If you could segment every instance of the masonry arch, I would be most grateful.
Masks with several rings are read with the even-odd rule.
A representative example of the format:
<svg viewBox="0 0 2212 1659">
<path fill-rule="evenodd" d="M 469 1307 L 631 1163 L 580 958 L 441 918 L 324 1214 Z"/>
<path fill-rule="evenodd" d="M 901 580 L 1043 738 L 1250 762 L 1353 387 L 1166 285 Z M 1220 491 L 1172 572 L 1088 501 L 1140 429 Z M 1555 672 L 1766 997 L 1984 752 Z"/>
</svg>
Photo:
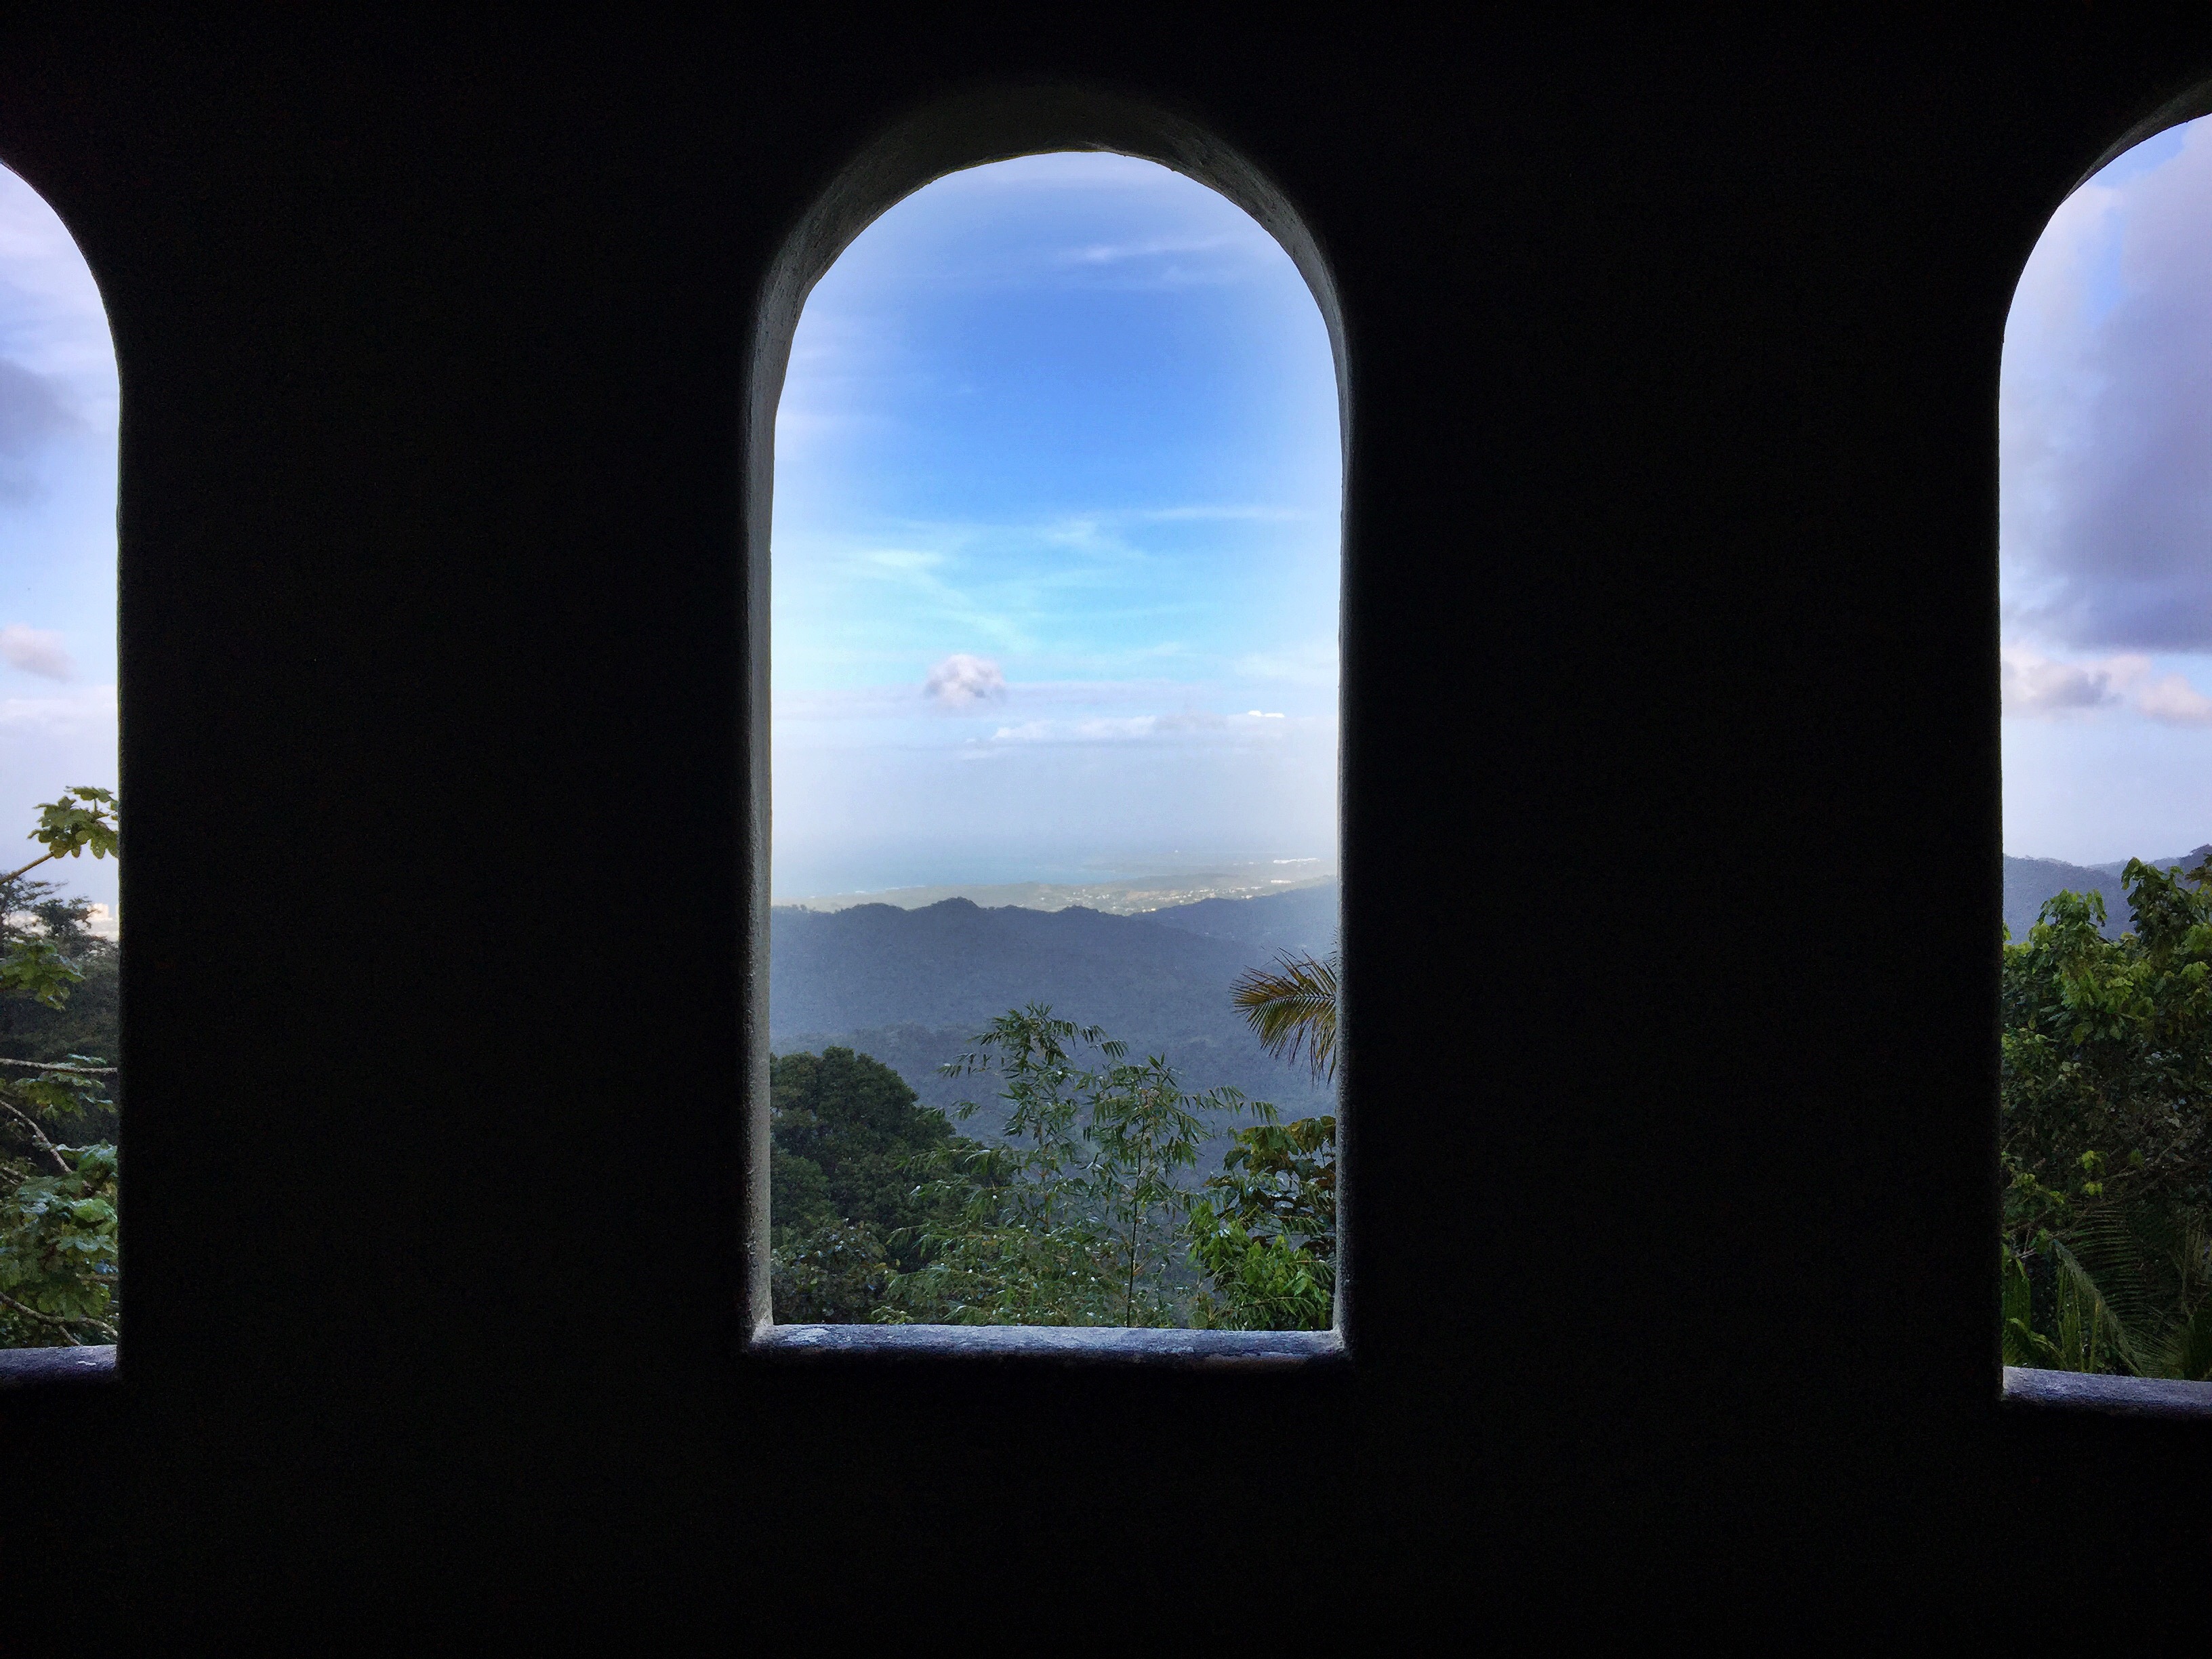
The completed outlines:
<svg viewBox="0 0 2212 1659">
<path fill-rule="evenodd" d="M 775 1348 L 769 1285 L 769 917 L 770 904 L 769 580 L 777 414 L 802 311 L 815 286 L 867 226 L 908 197 L 945 175 L 1001 161 L 1057 152 L 1105 152 L 1155 163 L 1204 185 L 1241 210 L 1277 241 L 1304 280 L 1323 322 L 1334 373 L 1340 493 L 1338 544 L 1340 589 L 1351 556 L 1341 533 L 1351 515 L 1352 382 L 1346 334 L 1334 279 L 1320 242 L 1292 204 L 1257 166 L 1221 139 L 1182 117 L 1110 94 L 1065 85 L 974 90 L 921 109 L 883 133 L 830 181 L 787 236 L 757 299 L 744 418 L 746 670 L 743 693 L 749 791 L 743 827 L 750 920 L 744 941 L 748 1046 L 745 1326 L 758 1347 Z M 1198 1351 L 1186 1332 L 1137 1333 L 1134 1345 L 1050 1328 L 987 1328 L 991 1336 L 963 1338 L 957 1348 L 1146 1359 L 1241 1359 L 1261 1364 L 1300 1364 L 1340 1355 L 1352 1285 L 1349 1249 L 1338 1254 L 1335 1331 L 1321 1334 L 1255 1334 Z M 1348 611 L 1339 592 L 1339 704 L 1353 684 Z M 848 1346 L 916 1347 L 916 1338 L 855 1327 Z M 1339 1162 L 1348 1186 L 1353 1155 L 1348 1132 Z M 1340 799 L 1349 766 L 1340 754 L 1335 787 Z M 1349 1099 L 1349 1043 L 1339 1084 Z"/>
</svg>

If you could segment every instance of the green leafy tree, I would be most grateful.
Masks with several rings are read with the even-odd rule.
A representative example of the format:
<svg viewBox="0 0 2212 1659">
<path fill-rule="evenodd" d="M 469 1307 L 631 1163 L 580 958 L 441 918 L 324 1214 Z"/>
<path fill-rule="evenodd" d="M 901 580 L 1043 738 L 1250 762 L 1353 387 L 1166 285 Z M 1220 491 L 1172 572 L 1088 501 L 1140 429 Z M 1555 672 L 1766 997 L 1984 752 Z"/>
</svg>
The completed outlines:
<svg viewBox="0 0 2212 1659">
<path fill-rule="evenodd" d="M 875 1317 L 886 1322 L 1042 1325 L 1109 1325 L 1115 1276 L 1101 1257 L 1101 1234 L 1086 1211 L 1085 1181 L 1090 1153 L 1082 1129 L 1086 1099 L 1096 1092 L 1101 1067 L 1082 1063 L 1087 1049 L 1109 1066 L 1127 1053 L 1100 1030 L 1053 1018 L 1049 1007 L 1034 1004 L 998 1017 L 969 1051 L 941 1069 L 949 1076 L 995 1074 L 1007 1109 L 1000 1144 L 949 1147 L 915 1162 L 914 1171 L 939 1218 L 915 1237 L 922 1261 L 890 1282 L 889 1299 Z M 964 1121 L 979 1110 L 975 1102 L 963 1101 L 952 1115 Z"/>
<path fill-rule="evenodd" d="M 800 1324 L 866 1321 L 882 1298 L 889 1273 L 920 1265 L 920 1229 L 934 1214 L 908 1167 L 916 1158 L 960 1145 L 943 1113 L 918 1104 L 914 1091 L 891 1067 L 848 1048 L 832 1046 L 820 1053 L 778 1055 L 770 1060 L 771 1153 L 771 1295 L 778 1320 Z"/>
<path fill-rule="evenodd" d="M 919 1104 L 914 1089 L 890 1066 L 848 1048 L 832 1046 L 817 1054 L 800 1053 L 775 1057 L 770 1061 L 771 1140 L 778 1158 L 774 1170 L 793 1208 L 771 1210 L 775 1217 L 832 1218 L 872 1225 L 887 1235 L 925 1220 L 907 1165 L 915 1155 L 949 1145 L 955 1137 L 944 1113 Z"/>
<path fill-rule="evenodd" d="M 994 1079 L 1004 1113 L 1003 1138 L 988 1144 L 956 1135 L 945 1116 L 917 1107 L 904 1081 L 872 1058 L 841 1048 L 772 1060 L 771 1285 L 778 1319 L 789 1322 L 878 1322 L 1130 1327 L 1200 1324 L 1227 1328 L 1322 1328 L 1331 1320 L 1335 1233 L 1335 1125 L 1333 1117 L 1280 1123 L 1274 1108 L 1229 1087 L 1189 1091 L 1162 1056 L 1132 1060 L 1124 1045 L 1036 1003 L 997 1018 L 945 1073 Z M 1200 1185 L 1195 1174 L 1202 1147 L 1225 1120 L 1248 1113 L 1259 1121 L 1237 1133 L 1221 1172 Z M 964 1121 L 981 1109 L 968 1099 L 952 1115 Z"/>
<path fill-rule="evenodd" d="M 802 1324 L 867 1322 L 883 1301 L 892 1271 L 880 1230 L 870 1224 L 850 1224 L 836 1219 L 788 1230 L 769 1259 L 771 1301 L 780 1322 Z"/>
<path fill-rule="evenodd" d="M 106 1089 L 117 1071 L 98 1054 L 80 1048 L 89 1034 L 113 1054 L 113 950 L 84 928 L 89 906 L 56 896 L 49 884 L 25 880 L 27 872 L 54 858 L 118 854 L 115 798 L 107 791 L 79 787 L 44 805 L 33 838 L 47 850 L 0 880 L 0 1344 L 21 1346 L 115 1340 L 118 1299 L 117 1155 L 112 1141 L 116 1103 Z M 71 1000 L 88 988 L 100 994 L 89 1023 Z"/>
<path fill-rule="evenodd" d="M 895 1277 L 881 1318 L 963 1323 L 1146 1326 L 1180 1324 L 1187 1318 L 1193 1273 L 1186 1247 L 1194 1194 L 1186 1178 L 1215 1121 L 1249 1110 L 1273 1121 L 1274 1109 L 1227 1087 L 1189 1093 L 1162 1056 L 1130 1061 L 1125 1046 L 1033 1004 L 999 1017 L 946 1074 L 995 1076 L 1007 1107 L 1005 1145 L 948 1151 L 922 1163 L 928 1192 L 945 1207 L 944 1218 L 922 1231 L 923 1267 Z M 963 1101 L 954 1110 L 963 1120 L 980 1109 Z"/>
<path fill-rule="evenodd" d="M 52 884 L 20 878 L 0 883 L 0 1060 L 58 1060 L 80 1053 L 116 1054 L 119 1007 L 118 953 L 114 943 L 89 931 L 90 903 L 58 894 Z"/>
<path fill-rule="evenodd" d="M 1193 1212 L 1194 1250 L 1212 1288 L 1200 1298 L 1196 1313 L 1203 1322 L 1234 1328 L 1326 1328 L 1333 1320 L 1335 1228 L 1335 1119 L 1322 1115 L 1286 1125 L 1263 1124 L 1238 1133 L 1221 1174 L 1206 1183 L 1218 1194 Z M 1268 969 L 1249 969 L 1234 984 L 1231 998 L 1267 1051 L 1293 1065 L 1304 1059 L 1316 1084 L 1334 1079 L 1339 1058 L 1340 961 L 1286 951 Z"/>
<path fill-rule="evenodd" d="M 1206 1181 L 1207 1196 L 1192 1206 L 1190 1222 L 1193 1253 L 1212 1287 L 1196 1298 L 1196 1322 L 1215 1328 L 1249 1329 L 1323 1329 L 1332 1323 L 1336 1243 L 1336 1120 L 1330 1115 L 1284 1122 L 1263 1122 L 1236 1132 L 1221 1173 Z"/>
<path fill-rule="evenodd" d="M 2000 1149 L 2006 1176 L 2001 1296 L 2005 1351 L 2009 1364 L 2185 1378 L 2212 1376 L 2212 860 L 2190 872 L 2165 872 L 2136 860 L 2124 872 L 2134 926 L 2115 940 L 2105 939 L 2102 896 L 2063 892 L 2047 902 L 2028 939 L 2003 946 Z"/>
<path fill-rule="evenodd" d="M 77 856 L 88 850 L 95 859 L 119 855 L 118 806 L 113 793 L 96 787 L 79 787 L 64 790 L 58 801 L 41 805 L 40 823 L 28 837 L 46 849 L 42 854 L 1 878 L 0 882 L 12 882 L 52 859 Z"/>
</svg>

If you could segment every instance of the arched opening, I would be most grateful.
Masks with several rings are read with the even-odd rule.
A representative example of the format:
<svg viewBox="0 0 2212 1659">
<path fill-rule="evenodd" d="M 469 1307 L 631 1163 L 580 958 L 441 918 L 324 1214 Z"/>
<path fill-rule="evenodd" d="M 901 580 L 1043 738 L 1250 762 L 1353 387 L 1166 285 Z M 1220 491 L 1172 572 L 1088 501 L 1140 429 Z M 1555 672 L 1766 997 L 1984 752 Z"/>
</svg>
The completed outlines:
<svg viewBox="0 0 2212 1659">
<path fill-rule="evenodd" d="M 0 1347 L 110 1346 L 119 1320 L 116 1144 L 119 1137 L 119 902 L 112 830 L 117 784 L 115 528 L 118 375 L 105 313 L 88 264 L 58 216 L 22 179 L 0 168 Z"/>
<path fill-rule="evenodd" d="M 2001 404 L 2001 596 L 2005 859 L 2000 1141 L 2004 1186 L 2003 1341 L 2006 1363 L 2018 1368 L 2197 1382 L 2212 1379 L 2212 1015 L 2199 985 L 2212 966 L 2212 119 L 2153 131 L 2108 160 L 2057 209 L 2026 266 L 2007 322 Z"/>
<path fill-rule="evenodd" d="M 1079 94 L 1040 91 L 939 109 L 892 135 L 828 193 L 767 295 L 753 411 L 754 769 L 757 900 L 752 1324 L 1192 1328 L 1328 1332 L 1338 1322 L 1334 1047 L 1310 1045 L 1334 1030 L 1338 655 L 1345 413 L 1342 344 L 1318 255 L 1285 204 L 1218 145 L 1164 118 Z M 901 1158 L 904 1182 L 876 1182 L 876 1164 Z"/>
</svg>

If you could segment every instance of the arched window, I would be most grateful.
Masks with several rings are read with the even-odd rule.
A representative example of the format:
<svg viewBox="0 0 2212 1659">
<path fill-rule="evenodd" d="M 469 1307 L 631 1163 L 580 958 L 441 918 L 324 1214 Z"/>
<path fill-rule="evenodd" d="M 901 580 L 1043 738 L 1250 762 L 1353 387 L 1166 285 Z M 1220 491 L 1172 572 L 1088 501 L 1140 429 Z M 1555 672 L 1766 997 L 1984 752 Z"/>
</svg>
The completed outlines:
<svg viewBox="0 0 2212 1659">
<path fill-rule="evenodd" d="M 2212 1377 L 2212 1012 L 2199 983 L 2212 965 L 2212 120 L 2172 127 L 2123 153 L 2073 192 L 2049 223 L 2021 276 L 2005 333 L 2001 416 L 2001 568 L 2005 922 L 2001 1138 L 2005 1185 L 2003 1324 L 2006 1361 L 2024 1369 L 2196 1382 Z"/>
<path fill-rule="evenodd" d="M 1112 144 L 1041 142 L 932 162 L 926 121 L 902 139 L 919 186 L 848 209 L 836 247 L 796 238 L 810 270 L 763 349 L 788 355 L 775 415 L 769 600 L 773 818 L 767 957 L 766 1192 L 757 1191 L 755 1316 L 835 1345 L 884 1326 L 1084 1327 L 1306 1332 L 1290 1355 L 1335 1341 L 1337 647 L 1343 440 L 1340 354 L 1310 242 L 1298 261 L 1246 171 L 1175 163 L 1183 133 L 1126 112 L 1102 112 L 1140 130 Z"/>
<path fill-rule="evenodd" d="M 114 1199 L 121 1092 L 118 1051 L 119 904 L 112 832 L 116 783 L 115 504 L 118 375 L 103 307 L 87 264 L 56 215 L 21 179 L 0 168 L 0 1348 L 90 1347 L 112 1351 L 119 1311 Z"/>
</svg>

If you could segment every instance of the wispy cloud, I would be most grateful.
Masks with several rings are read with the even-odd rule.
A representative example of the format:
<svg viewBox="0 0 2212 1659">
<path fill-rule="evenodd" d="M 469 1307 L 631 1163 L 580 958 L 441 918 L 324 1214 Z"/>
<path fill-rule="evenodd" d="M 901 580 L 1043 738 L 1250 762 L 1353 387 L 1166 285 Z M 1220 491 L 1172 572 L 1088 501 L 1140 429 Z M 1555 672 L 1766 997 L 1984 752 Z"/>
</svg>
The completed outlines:
<svg viewBox="0 0 2212 1659">
<path fill-rule="evenodd" d="M 1302 509 L 1262 505 L 1195 504 L 1133 510 L 1120 515 L 1131 520 L 1145 522 L 1297 522 L 1310 516 Z"/>
<path fill-rule="evenodd" d="M 976 870 L 1038 866 L 1054 848 L 1182 849 L 1198 842 L 1313 852 L 1334 832 L 1335 730 L 1328 693 L 1233 671 L 1240 655 L 1274 653 L 1278 670 L 1333 680 L 1333 643 L 1310 663 L 1298 643 L 1309 635 L 1333 642 L 1339 575 L 1337 395 L 1325 328 L 1296 269 L 1263 228 L 1197 182 L 1130 157 L 1065 155 L 1021 159 L 941 178 L 870 226 L 821 281 L 801 318 L 779 432 L 773 601 L 776 856 L 781 868 L 811 867 L 808 891 L 897 884 L 861 878 L 861 864 Z"/>
<path fill-rule="evenodd" d="M 1003 679 L 1000 690 L 987 697 L 970 698 L 957 706 L 932 696 L 926 686 L 919 691 L 913 681 L 804 690 L 780 690 L 775 695 L 774 716 L 778 720 L 871 722 L 921 717 L 935 725 L 934 714 L 954 714 L 999 718 L 1002 723 L 1015 724 L 1031 719 L 1064 722 L 1096 716 L 1132 717 L 1176 703 L 1187 713 L 1196 703 L 1219 693 L 1211 684 L 1158 678 L 1035 681 Z M 987 670 L 1000 667 L 989 659 L 979 659 Z"/>
<path fill-rule="evenodd" d="M 104 307 L 88 268 L 70 235 L 47 204 L 17 176 L 0 167 L 0 355 L 34 377 L 67 384 L 80 416 L 102 425 L 114 417 L 115 364 Z"/>
<path fill-rule="evenodd" d="M 74 737 L 88 732 L 112 731 L 117 712 L 116 687 L 107 684 L 52 696 L 0 698 L 0 737 Z M 107 739 L 111 766 L 112 738 Z"/>
<path fill-rule="evenodd" d="M 1073 273 L 1103 277 L 1112 287 L 1160 289 L 1240 283 L 1252 277 L 1262 252 L 1249 235 L 1204 234 L 1151 237 L 1064 247 L 1052 256 L 1052 263 Z"/>
<path fill-rule="evenodd" d="M 1339 653 L 1334 639 L 1313 639 L 1279 650 L 1250 653 L 1239 657 L 1234 665 L 1237 673 L 1248 678 L 1279 681 L 1307 686 L 1335 685 L 1340 673 Z"/>
<path fill-rule="evenodd" d="M 0 626 L 0 661 L 11 667 L 48 679 L 65 681 L 74 678 L 77 670 L 58 633 L 35 629 L 19 623 Z"/>
<path fill-rule="evenodd" d="M 878 638 L 910 640 L 916 632 L 965 638 L 1009 659 L 1049 650 L 1062 672 L 1073 665 L 1071 642 L 1112 640 L 1110 653 L 1089 652 L 1098 669 L 1131 668 L 1138 658 L 1186 652 L 1188 630 L 1219 601 L 1215 586 L 1191 580 L 1188 550 L 1148 546 L 1142 526 L 1181 520 L 1267 521 L 1304 516 L 1267 507 L 1197 505 L 1138 511 L 1065 514 L 995 522 L 954 520 L 908 521 L 873 535 L 805 533 L 779 535 L 775 549 L 779 639 L 809 641 L 809 655 L 848 649 L 864 630 Z M 780 676 L 796 660 L 780 653 Z M 1334 678 L 1333 644 L 1325 672 Z"/>
<path fill-rule="evenodd" d="M 1291 721 L 1285 714 L 1255 710 L 1241 714 L 1223 714 L 1210 711 L 1188 709 L 1168 714 L 1064 719 L 1038 718 L 999 727 L 988 741 L 994 744 L 1125 744 L 1166 739 L 1203 740 L 1274 741 L 1291 726 L 1310 726 L 1316 721 Z"/>
<path fill-rule="evenodd" d="M 1183 714 L 1102 717 L 1068 720 L 1035 720 L 997 729 L 991 740 L 995 743 L 1116 743 L 1138 741 L 1173 732 L 1221 730 L 1225 723 L 1219 715 L 1187 714 Z"/>
<path fill-rule="evenodd" d="M 1100 243 L 1062 251 L 1059 257 L 1060 263 L 1082 264 L 1105 264 L 1185 253 L 1218 251 L 1240 243 L 1224 234 L 1194 236 L 1146 238 L 1116 243 Z"/>
</svg>

